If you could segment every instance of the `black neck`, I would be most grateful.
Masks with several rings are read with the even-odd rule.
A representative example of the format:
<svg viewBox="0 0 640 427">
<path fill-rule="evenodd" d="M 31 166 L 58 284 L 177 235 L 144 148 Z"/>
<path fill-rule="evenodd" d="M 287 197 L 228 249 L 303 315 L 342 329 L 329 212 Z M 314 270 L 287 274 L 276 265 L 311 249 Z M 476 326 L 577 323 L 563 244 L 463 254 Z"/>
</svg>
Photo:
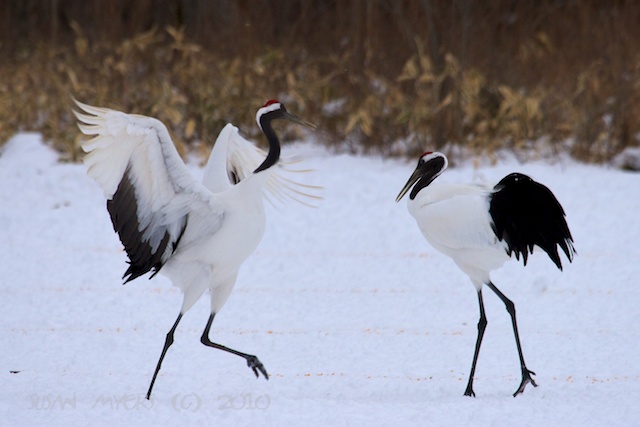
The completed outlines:
<svg viewBox="0 0 640 427">
<path fill-rule="evenodd" d="M 435 178 L 435 176 L 422 176 L 416 183 L 412 189 L 410 193 L 410 200 L 414 200 L 417 195 L 421 190 L 429 185 Z"/>
<path fill-rule="evenodd" d="M 445 159 L 441 157 L 435 157 L 426 162 L 419 167 L 424 170 L 423 174 L 414 186 L 410 194 L 410 199 L 413 200 L 421 190 L 429 185 L 436 178 L 442 173 L 445 167 Z"/>
<path fill-rule="evenodd" d="M 280 155 L 280 141 L 271 125 L 273 119 L 277 118 L 276 111 L 274 111 L 263 115 L 260 119 L 260 125 L 269 143 L 269 151 L 264 161 L 254 172 L 255 173 L 268 169 L 278 162 Z"/>
</svg>

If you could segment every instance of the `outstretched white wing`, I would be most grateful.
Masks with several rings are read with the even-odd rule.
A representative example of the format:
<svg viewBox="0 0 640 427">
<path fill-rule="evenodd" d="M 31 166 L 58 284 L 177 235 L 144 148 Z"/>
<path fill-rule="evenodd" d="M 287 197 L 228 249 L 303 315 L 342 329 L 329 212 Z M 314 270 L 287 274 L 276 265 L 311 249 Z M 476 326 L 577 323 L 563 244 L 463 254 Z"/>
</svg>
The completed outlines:
<svg viewBox="0 0 640 427">
<path fill-rule="evenodd" d="M 130 266 L 124 276 L 129 281 L 151 270 L 156 273 L 174 252 L 187 225 L 189 213 L 195 210 L 210 210 L 208 231 L 213 232 L 221 226 L 222 214 L 216 211 L 213 195 L 193 178 L 180 157 L 165 126 L 158 119 L 91 106 L 75 101 L 82 112 L 74 111 L 81 131 L 92 138 L 82 142 L 82 148 L 87 154 L 83 161 L 88 167 L 88 173 L 102 188 L 108 201 L 107 205 L 115 231 L 118 233 L 130 260 Z"/>
<path fill-rule="evenodd" d="M 215 193 L 224 191 L 248 177 L 266 159 L 267 153 L 240 135 L 237 127 L 231 124 L 227 124 L 220 133 L 212 150 L 204 172 L 203 185 Z M 283 203 L 289 198 L 305 205 L 312 205 L 313 201 L 321 199 L 317 194 L 322 188 L 305 184 L 289 178 L 286 175 L 309 172 L 309 170 L 295 168 L 300 161 L 296 158 L 283 156 L 270 175 L 266 185 L 269 194 L 265 194 L 270 201 L 269 196 Z"/>
</svg>

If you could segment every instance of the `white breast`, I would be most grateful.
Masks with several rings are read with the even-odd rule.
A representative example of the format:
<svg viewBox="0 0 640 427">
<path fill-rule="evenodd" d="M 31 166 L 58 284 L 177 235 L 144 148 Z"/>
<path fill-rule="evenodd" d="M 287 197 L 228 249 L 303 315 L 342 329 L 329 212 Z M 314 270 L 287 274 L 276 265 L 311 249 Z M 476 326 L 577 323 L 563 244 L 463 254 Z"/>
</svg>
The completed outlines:
<svg viewBox="0 0 640 427">
<path fill-rule="evenodd" d="M 224 192 L 217 195 L 225 209 L 222 215 L 222 225 L 213 237 L 202 233 L 202 224 L 206 224 L 206 218 L 198 212 L 191 212 L 183 238 L 187 244 L 182 243 L 160 272 L 171 279 L 172 283 L 183 290 L 184 294 L 183 310 L 187 310 L 207 290 L 211 290 L 213 310 L 223 306 L 235 282 L 235 279 L 242 264 L 254 251 L 263 237 L 266 226 L 266 218 L 263 200 L 262 185 L 252 181 L 268 179 L 269 170 L 253 175 Z"/>
<path fill-rule="evenodd" d="M 499 267 L 509 258 L 504 243 L 499 242 L 492 229 L 488 197 L 491 189 L 483 186 L 459 184 L 432 184 L 419 192 L 414 199 L 408 202 L 408 210 L 416 220 L 420 229 L 427 240 L 434 248 L 452 258 L 463 271 L 470 276 L 475 285 L 479 287 L 488 281 L 490 271 Z"/>
</svg>

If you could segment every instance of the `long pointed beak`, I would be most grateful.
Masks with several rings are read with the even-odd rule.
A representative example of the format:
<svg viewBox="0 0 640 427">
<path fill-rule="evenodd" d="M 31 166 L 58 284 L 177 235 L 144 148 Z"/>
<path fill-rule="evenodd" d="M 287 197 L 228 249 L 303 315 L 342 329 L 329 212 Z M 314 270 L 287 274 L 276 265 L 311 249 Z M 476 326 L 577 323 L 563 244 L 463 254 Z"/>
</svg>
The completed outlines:
<svg viewBox="0 0 640 427">
<path fill-rule="evenodd" d="M 283 118 L 298 124 L 308 127 L 312 129 L 316 129 L 316 126 L 313 124 L 304 120 L 298 116 L 294 114 L 287 112 L 285 112 Z"/>
<path fill-rule="evenodd" d="M 410 177 L 398 195 L 395 202 L 399 202 L 404 196 L 413 186 L 418 180 L 421 176 L 421 172 L 417 167 L 416 169 Z"/>
</svg>

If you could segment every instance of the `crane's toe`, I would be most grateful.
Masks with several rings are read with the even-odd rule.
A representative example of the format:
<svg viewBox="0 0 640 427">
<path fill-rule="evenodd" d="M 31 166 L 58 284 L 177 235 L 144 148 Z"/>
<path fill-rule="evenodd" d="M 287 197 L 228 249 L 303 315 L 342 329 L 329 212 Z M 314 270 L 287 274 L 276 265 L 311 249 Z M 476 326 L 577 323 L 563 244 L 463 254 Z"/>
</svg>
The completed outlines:
<svg viewBox="0 0 640 427">
<path fill-rule="evenodd" d="M 256 356 L 250 355 L 246 357 L 247 363 L 247 364 L 253 371 L 257 378 L 259 377 L 259 373 L 263 373 L 262 374 L 267 381 L 269 378 L 269 376 L 263 364 L 259 360 Z"/>
<path fill-rule="evenodd" d="M 536 375 L 535 372 L 529 370 L 525 367 L 523 367 L 522 370 L 522 380 L 519 387 L 515 393 L 512 395 L 515 397 L 519 394 L 523 393 L 525 388 L 527 384 L 531 383 L 534 387 L 538 387 L 531 375 Z"/>
</svg>

